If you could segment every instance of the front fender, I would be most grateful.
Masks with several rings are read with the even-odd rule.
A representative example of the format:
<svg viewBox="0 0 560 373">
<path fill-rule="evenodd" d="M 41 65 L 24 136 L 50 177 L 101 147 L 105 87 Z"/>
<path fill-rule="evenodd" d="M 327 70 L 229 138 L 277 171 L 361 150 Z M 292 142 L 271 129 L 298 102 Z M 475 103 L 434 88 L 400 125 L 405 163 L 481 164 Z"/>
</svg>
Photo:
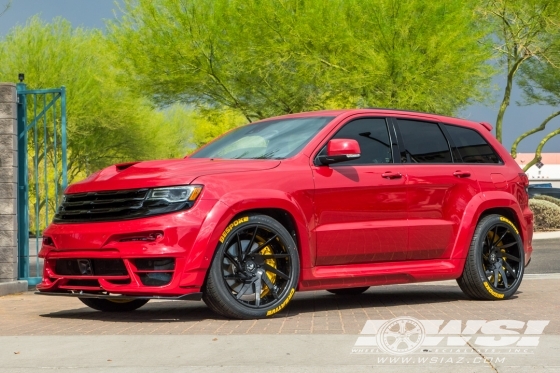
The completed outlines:
<svg viewBox="0 0 560 373">
<path fill-rule="evenodd" d="M 189 286 L 203 286 L 207 271 L 210 267 L 221 236 L 233 219 L 245 211 L 264 209 L 280 209 L 290 214 L 297 230 L 297 244 L 300 254 L 300 262 L 301 268 L 310 268 L 315 259 L 315 252 L 309 248 L 314 247 L 312 240 L 311 231 L 308 227 L 313 225 L 312 211 L 306 213 L 295 198 L 289 194 L 278 190 L 247 189 L 240 191 L 236 191 L 225 194 L 214 206 L 203 223 L 188 261 L 188 267 L 183 279 L 182 283 Z"/>
</svg>

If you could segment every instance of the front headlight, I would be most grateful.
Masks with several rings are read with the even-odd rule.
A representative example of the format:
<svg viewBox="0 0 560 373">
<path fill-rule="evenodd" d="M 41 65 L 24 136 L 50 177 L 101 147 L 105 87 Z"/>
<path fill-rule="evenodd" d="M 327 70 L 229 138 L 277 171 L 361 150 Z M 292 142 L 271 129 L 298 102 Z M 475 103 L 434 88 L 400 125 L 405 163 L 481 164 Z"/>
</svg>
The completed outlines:
<svg viewBox="0 0 560 373">
<path fill-rule="evenodd" d="M 150 190 L 147 195 L 143 205 L 145 215 L 154 215 L 183 210 L 192 207 L 202 190 L 202 186 L 198 185 L 189 185 L 187 186 L 180 186 L 156 188 Z"/>
<path fill-rule="evenodd" d="M 147 200 L 155 200 L 164 201 L 170 203 L 179 203 L 191 201 L 195 201 L 202 189 L 202 186 L 192 185 L 194 186 L 184 186 L 168 187 L 152 189 L 148 195 Z"/>
</svg>

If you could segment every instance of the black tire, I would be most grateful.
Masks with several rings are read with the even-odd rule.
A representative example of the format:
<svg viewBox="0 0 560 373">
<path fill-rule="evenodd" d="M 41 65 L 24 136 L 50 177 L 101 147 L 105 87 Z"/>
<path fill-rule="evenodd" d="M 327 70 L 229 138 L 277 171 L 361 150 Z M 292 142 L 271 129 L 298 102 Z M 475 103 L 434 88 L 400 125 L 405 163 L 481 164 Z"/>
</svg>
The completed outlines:
<svg viewBox="0 0 560 373">
<path fill-rule="evenodd" d="M 520 286 L 524 272 L 524 252 L 523 243 L 516 226 L 504 216 L 493 214 L 485 217 L 479 221 L 472 239 L 471 244 L 462 275 L 457 281 L 463 292 L 472 299 L 485 300 L 503 300 L 512 297 Z"/>
<path fill-rule="evenodd" d="M 362 293 L 369 289 L 369 285 L 368 287 L 359 287 L 351 288 L 331 289 L 327 289 L 328 292 L 333 293 L 331 294 L 346 296 L 363 294 Z"/>
<path fill-rule="evenodd" d="M 145 299 L 123 300 L 113 300 L 94 298 L 79 298 L 79 300 L 89 307 L 96 310 L 106 312 L 128 312 L 133 311 L 145 305 L 149 300 Z"/>
<path fill-rule="evenodd" d="M 294 295 L 299 276 L 299 259 L 296 245 L 290 233 L 276 220 L 266 215 L 246 214 L 231 222 L 222 235 L 209 271 L 203 293 L 203 300 L 213 311 L 228 318 L 245 319 L 254 319 L 272 316 L 284 309 Z"/>
</svg>

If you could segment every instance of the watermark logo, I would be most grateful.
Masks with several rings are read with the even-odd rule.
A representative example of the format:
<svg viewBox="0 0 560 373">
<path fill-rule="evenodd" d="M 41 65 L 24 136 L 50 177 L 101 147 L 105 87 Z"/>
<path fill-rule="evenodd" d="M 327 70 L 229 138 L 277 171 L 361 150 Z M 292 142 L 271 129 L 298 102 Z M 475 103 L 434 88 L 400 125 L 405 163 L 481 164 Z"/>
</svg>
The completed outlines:
<svg viewBox="0 0 560 373">
<path fill-rule="evenodd" d="M 390 354 L 401 355 L 411 353 L 420 347 L 424 341 L 425 337 L 425 330 L 423 325 L 420 321 L 410 317 L 399 317 L 388 321 L 381 325 L 377 334 L 377 345 L 384 351 Z"/>
<path fill-rule="evenodd" d="M 401 356 L 409 354 L 450 354 L 454 355 L 469 354 L 534 354 L 534 349 L 539 345 L 540 337 L 550 320 L 530 320 L 526 322 L 517 320 L 418 320 L 414 318 L 405 316 L 387 320 L 368 320 L 365 325 L 353 348 L 352 353 L 362 354 L 366 353 L 386 355 L 387 354 Z"/>
</svg>

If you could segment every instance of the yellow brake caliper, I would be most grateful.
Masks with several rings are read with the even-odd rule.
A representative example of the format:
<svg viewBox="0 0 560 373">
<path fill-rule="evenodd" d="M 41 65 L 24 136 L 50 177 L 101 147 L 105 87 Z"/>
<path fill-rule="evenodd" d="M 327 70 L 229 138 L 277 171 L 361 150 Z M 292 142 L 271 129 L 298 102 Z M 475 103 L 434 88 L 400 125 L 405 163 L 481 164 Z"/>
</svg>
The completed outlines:
<svg viewBox="0 0 560 373">
<path fill-rule="evenodd" d="M 273 250 L 269 247 L 271 246 L 265 246 L 259 253 L 262 255 L 270 255 L 274 254 Z M 273 258 L 269 258 L 271 259 L 267 259 L 263 262 L 268 265 L 274 268 L 277 268 L 276 260 Z M 273 272 L 266 271 L 266 275 L 267 275 L 271 283 L 274 284 L 276 278 L 276 274 L 272 273 Z M 261 291 L 261 298 L 266 296 L 270 291 L 270 290 L 266 284 L 264 284 Z"/>
</svg>

